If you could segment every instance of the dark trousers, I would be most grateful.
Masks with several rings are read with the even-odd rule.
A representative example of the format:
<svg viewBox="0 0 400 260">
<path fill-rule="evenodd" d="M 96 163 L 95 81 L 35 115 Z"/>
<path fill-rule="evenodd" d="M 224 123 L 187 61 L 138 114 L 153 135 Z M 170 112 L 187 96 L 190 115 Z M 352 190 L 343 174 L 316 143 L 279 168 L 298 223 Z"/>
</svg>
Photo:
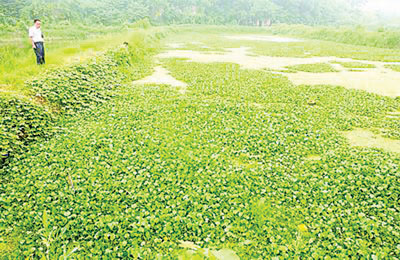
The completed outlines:
<svg viewBox="0 0 400 260">
<path fill-rule="evenodd" d="M 34 52 L 35 52 L 37 59 L 37 64 L 40 65 L 45 64 L 45 53 L 44 46 L 43 42 L 35 42 L 36 49 L 35 47 Z"/>
</svg>

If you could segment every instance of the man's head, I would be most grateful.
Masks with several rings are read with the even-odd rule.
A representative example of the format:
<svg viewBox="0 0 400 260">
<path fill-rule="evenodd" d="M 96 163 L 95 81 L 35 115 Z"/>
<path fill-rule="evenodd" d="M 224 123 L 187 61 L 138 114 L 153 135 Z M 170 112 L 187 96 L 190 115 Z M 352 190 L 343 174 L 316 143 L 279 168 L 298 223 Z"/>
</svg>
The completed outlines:
<svg viewBox="0 0 400 260">
<path fill-rule="evenodd" d="M 36 28 L 40 28 L 41 26 L 41 20 L 39 19 L 34 19 L 34 24 Z"/>
</svg>

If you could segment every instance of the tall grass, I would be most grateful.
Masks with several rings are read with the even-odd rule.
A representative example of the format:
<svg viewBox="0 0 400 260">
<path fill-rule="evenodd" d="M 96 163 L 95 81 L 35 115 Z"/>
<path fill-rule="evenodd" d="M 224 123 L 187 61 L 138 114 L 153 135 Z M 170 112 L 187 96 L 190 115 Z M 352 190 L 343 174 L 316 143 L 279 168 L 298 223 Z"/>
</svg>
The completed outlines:
<svg viewBox="0 0 400 260">
<path fill-rule="evenodd" d="M 340 28 L 336 29 L 331 27 L 314 27 L 302 25 L 290 25 L 283 24 L 272 26 L 268 31 L 274 34 L 283 34 L 295 36 L 312 39 L 326 40 L 331 41 L 349 44 L 392 49 L 400 49 L 400 31 L 387 31 L 383 30 L 377 31 L 368 31 L 361 27 L 351 28 Z"/>
<path fill-rule="evenodd" d="M 12 34 L 15 38 L 6 37 L 7 43 L 0 46 L 0 90 L 8 92 L 15 92 L 26 94 L 30 89 L 25 89 L 24 82 L 28 79 L 41 73 L 47 69 L 69 64 L 75 62 L 80 62 L 92 57 L 97 53 L 121 44 L 128 39 L 133 32 L 133 29 L 124 28 L 120 27 L 116 28 L 105 27 L 101 30 L 98 28 L 78 28 L 70 26 L 70 28 L 64 27 L 48 30 L 45 44 L 46 50 L 46 65 L 41 67 L 37 66 L 34 53 L 26 35 L 22 33 L 18 34 Z M 86 31 L 80 31 L 86 29 Z"/>
</svg>

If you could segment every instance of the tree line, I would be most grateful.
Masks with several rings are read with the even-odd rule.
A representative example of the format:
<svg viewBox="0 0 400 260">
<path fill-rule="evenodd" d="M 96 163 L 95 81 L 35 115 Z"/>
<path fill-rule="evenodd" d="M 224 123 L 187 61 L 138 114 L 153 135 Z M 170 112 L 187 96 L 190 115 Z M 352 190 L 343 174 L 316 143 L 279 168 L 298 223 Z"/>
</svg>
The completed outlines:
<svg viewBox="0 0 400 260">
<path fill-rule="evenodd" d="M 314 25 L 343 24 L 355 21 L 359 17 L 358 6 L 365 0 L 0 0 L 0 24 L 12 26 L 28 22 L 34 18 L 40 18 L 52 23 L 69 23 L 98 24 L 111 25 L 129 23 L 148 17 L 154 23 L 158 24 L 187 23 L 210 24 L 265 25 L 272 23 L 290 23 Z"/>
</svg>

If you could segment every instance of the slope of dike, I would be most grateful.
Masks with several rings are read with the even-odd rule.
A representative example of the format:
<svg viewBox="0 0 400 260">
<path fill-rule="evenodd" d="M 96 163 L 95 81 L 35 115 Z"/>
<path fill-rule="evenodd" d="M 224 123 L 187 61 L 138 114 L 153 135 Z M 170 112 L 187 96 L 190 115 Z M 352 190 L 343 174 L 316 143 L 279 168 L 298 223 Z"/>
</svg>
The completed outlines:
<svg viewBox="0 0 400 260">
<path fill-rule="evenodd" d="M 158 40 L 164 37 L 170 29 L 166 28 L 151 28 L 146 30 L 139 30 L 123 45 L 100 54 L 84 63 L 79 63 L 48 71 L 36 78 L 26 82 L 27 88 L 31 90 L 31 96 L 24 96 L 12 93 L 0 93 L 0 169 L 6 166 L 11 158 L 19 155 L 31 143 L 41 139 L 49 138 L 57 129 L 57 121 L 67 116 L 73 116 L 82 111 L 93 109 L 98 105 L 107 101 L 121 85 L 151 73 L 151 58 L 155 50 L 154 46 Z"/>
</svg>

